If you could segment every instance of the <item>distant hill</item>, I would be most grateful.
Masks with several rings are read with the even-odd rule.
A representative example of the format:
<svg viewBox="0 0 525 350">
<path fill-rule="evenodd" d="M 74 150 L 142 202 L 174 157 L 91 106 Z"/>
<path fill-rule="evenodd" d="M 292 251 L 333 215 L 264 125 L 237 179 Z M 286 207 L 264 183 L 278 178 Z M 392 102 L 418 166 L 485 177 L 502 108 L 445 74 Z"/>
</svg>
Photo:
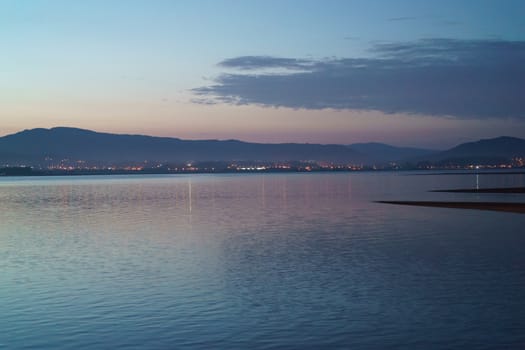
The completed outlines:
<svg viewBox="0 0 525 350">
<path fill-rule="evenodd" d="M 232 140 L 223 141 L 215 140 L 182 140 L 177 138 L 157 137 L 138 135 L 129 135 L 102 133 L 82 129 L 62 127 L 57 127 L 50 129 L 35 129 L 27 130 L 14 134 L 0 137 L 0 164 L 16 161 L 32 164 L 41 161 L 45 158 L 79 160 L 106 162 L 141 162 L 145 160 L 165 162 L 208 161 L 288 161 L 301 160 L 326 161 L 346 163 L 363 161 L 364 157 L 357 152 L 343 145 L 298 144 L 294 143 L 272 144 L 251 143 Z"/>
<path fill-rule="evenodd" d="M 405 162 L 412 159 L 426 157 L 437 153 L 439 151 L 433 150 L 405 147 L 397 147 L 381 143 L 371 142 L 373 143 L 358 143 L 349 145 L 350 148 L 360 153 L 366 157 L 368 163 L 382 164 L 392 162 Z"/>
<path fill-rule="evenodd" d="M 36 129 L 26 130 L 0 138 L 0 166 L 10 164 L 41 165 L 46 158 L 56 160 L 67 159 L 71 161 L 82 160 L 90 162 L 121 163 L 152 161 L 150 162 L 168 162 L 245 161 L 305 161 L 330 162 L 346 164 L 382 165 L 391 162 L 415 164 L 419 162 L 464 164 L 475 162 L 487 164 L 491 162 L 496 163 L 516 157 L 525 157 L 525 140 L 511 137 L 501 137 L 462 144 L 446 151 L 435 151 L 423 149 L 396 147 L 379 143 L 362 143 L 349 145 L 284 143 L 275 144 L 252 143 L 233 140 L 184 140 L 176 138 L 103 133 L 82 129 L 62 127 L 47 129 Z"/>
<path fill-rule="evenodd" d="M 507 161 L 517 157 L 525 157 L 525 140 L 513 137 L 503 136 L 490 139 L 483 139 L 478 141 L 465 143 L 459 145 L 449 150 L 437 153 L 429 157 L 421 158 L 435 163 L 447 163 L 464 164 L 471 163 L 496 164 Z"/>
</svg>

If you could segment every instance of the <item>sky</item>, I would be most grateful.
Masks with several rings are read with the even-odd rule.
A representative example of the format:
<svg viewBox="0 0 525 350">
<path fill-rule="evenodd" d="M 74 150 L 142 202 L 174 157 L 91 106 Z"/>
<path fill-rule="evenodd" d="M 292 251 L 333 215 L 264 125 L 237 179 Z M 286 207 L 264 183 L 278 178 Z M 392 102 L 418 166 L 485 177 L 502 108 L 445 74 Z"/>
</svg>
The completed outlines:
<svg viewBox="0 0 525 350">
<path fill-rule="evenodd" d="M 382 142 L 395 145 L 443 149 L 468 141 L 505 135 L 525 138 L 525 0 L 392 1 L 356 0 L 168 0 L 0 0 L 0 136 L 37 127 L 71 126 L 105 132 L 143 134 L 191 139 L 237 139 L 256 142 L 296 142 L 349 144 L 360 142 Z"/>
</svg>

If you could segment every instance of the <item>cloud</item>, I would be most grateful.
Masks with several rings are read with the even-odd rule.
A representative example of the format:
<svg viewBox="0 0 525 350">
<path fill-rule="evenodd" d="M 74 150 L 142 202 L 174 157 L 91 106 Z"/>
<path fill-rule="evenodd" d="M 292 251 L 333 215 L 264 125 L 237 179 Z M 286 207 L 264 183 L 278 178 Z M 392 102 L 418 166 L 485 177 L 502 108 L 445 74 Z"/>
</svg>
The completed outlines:
<svg viewBox="0 0 525 350">
<path fill-rule="evenodd" d="M 401 17 L 394 17 L 386 19 L 389 21 L 411 21 L 419 19 L 417 17 L 409 16 L 403 16 Z"/>
<path fill-rule="evenodd" d="M 219 66 L 225 68 L 232 68 L 242 70 L 271 69 L 279 68 L 280 69 L 297 69 L 302 70 L 309 67 L 311 65 L 311 61 L 302 59 L 286 58 L 282 58 L 267 56 L 242 56 L 233 58 L 227 59 L 219 63 Z"/>
<path fill-rule="evenodd" d="M 204 103 L 253 104 L 272 107 L 285 107 L 303 109 L 347 109 L 378 110 L 387 113 L 406 113 L 455 117 L 467 119 L 507 117 L 525 119 L 525 41 L 480 40 L 427 39 L 414 42 L 376 44 L 371 50 L 374 58 L 332 58 L 317 60 L 263 56 L 249 56 L 232 58 L 219 63 L 220 67 L 235 69 L 234 73 L 220 75 L 212 85 L 192 90 L 197 96 L 196 101 Z M 282 73 L 264 72 L 269 69 L 283 69 Z"/>
</svg>

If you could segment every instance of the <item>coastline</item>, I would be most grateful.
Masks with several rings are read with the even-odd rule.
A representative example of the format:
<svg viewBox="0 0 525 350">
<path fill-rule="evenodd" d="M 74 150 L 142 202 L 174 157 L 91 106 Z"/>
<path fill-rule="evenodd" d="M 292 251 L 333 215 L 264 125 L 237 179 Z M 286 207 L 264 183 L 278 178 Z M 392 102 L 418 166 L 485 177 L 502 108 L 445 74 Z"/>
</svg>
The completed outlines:
<svg viewBox="0 0 525 350">
<path fill-rule="evenodd" d="M 525 203 L 517 202 L 464 202 L 442 201 L 375 201 L 375 203 L 385 204 L 402 205 L 412 206 L 431 207 L 442 208 L 465 209 L 485 210 L 494 211 L 498 211 L 516 213 L 525 214 Z"/>
<path fill-rule="evenodd" d="M 429 192 L 448 193 L 482 193 L 505 194 L 512 194 L 525 193 L 525 187 L 510 187 L 506 188 L 485 188 L 463 189 L 455 189 L 437 190 L 433 190 Z"/>
</svg>

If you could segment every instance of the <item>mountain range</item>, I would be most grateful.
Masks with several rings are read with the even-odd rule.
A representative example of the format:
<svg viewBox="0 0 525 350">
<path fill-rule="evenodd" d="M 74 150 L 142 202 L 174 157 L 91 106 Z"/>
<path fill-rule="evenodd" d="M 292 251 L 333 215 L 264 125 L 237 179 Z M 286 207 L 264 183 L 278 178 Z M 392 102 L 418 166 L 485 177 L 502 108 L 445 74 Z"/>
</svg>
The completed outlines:
<svg viewBox="0 0 525 350">
<path fill-rule="evenodd" d="M 474 163 L 479 164 L 501 164 L 507 162 L 512 159 L 519 158 L 525 158 L 525 140 L 523 139 L 505 136 L 495 138 L 478 140 L 480 141 L 464 143 L 445 151 L 440 152 L 426 157 L 426 160 L 437 164 L 444 164 L 448 163 L 462 165 L 470 164 Z"/>
<path fill-rule="evenodd" d="M 41 164 L 46 159 L 65 159 L 112 163 L 141 162 L 145 161 L 158 162 L 247 161 L 310 161 L 377 165 L 392 162 L 419 162 L 423 161 L 440 162 L 457 159 L 471 159 L 498 160 L 525 156 L 525 140 L 511 137 L 503 137 L 462 144 L 449 150 L 441 151 L 413 148 L 396 147 L 379 143 L 365 143 L 346 145 L 329 144 L 287 143 L 275 144 L 253 143 L 234 140 L 184 140 L 176 138 L 103 133 L 83 129 L 64 127 L 56 127 L 49 129 L 38 128 L 0 137 L 0 164 L 27 164 L 32 165 Z"/>
</svg>

